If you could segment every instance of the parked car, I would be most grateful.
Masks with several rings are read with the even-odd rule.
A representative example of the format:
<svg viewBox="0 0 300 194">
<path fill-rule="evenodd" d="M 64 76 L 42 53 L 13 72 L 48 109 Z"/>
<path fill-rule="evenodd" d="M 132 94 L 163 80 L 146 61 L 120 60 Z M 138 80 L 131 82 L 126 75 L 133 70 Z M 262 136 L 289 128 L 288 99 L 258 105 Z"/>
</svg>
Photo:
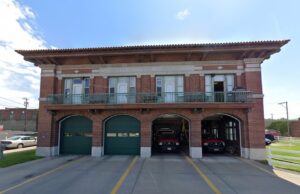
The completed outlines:
<svg viewBox="0 0 300 194">
<path fill-rule="evenodd" d="M 162 130 L 158 130 L 157 133 L 157 146 L 161 152 L 175 152 L 179 151 L 180 143 L 179 138 L 175 132 L 175 131 L 169 129 L 169 130 L 164 129 Z"/>
<path fill-rule="evenodd" d="M 209 152 L 224 152 L 225 148 L 225 144 L 224 140 L 213 137 L 204 137 L 202 140 L 202 144 L 204 151 Z"/>
<path fill-rule="evenodd" d="M 270 145 L 272 142 L 270 139 L 266 138 L 265 139 L 265 145 Z"/>
<path fill-rule="evenodd" d="M 270 141 L 271 139 L 271 142 L 275 141 L 275 138 L 273 134 L 267 133 L 269 134 L 265 134 L 265 138 L 269 139 Z"/>
<path fill-rule="evenodd" d="M 30 146 L 34 146 L 37 145 L 37 141 L 36 137 L 30 136 L 13 136 L 5 140 L 1 140 L 1 144 L 5 146 L 5 148 L 21 148 Z"/>
</svg>

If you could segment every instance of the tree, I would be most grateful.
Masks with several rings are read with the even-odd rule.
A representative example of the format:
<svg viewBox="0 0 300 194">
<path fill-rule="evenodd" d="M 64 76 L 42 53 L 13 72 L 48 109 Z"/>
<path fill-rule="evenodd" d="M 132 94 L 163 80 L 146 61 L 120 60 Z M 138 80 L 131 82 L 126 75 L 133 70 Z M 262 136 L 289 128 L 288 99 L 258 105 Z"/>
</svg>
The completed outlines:
<svg viewBox="0 0 300 194">
<path fill-rule="evenodd" d="M 280 131 L 282 135 L 287 135 L 287 121 L 285 120 L 278 120 L 274 121 L 266 128 L 271 129 L 278 130 Z"/>
</svg>

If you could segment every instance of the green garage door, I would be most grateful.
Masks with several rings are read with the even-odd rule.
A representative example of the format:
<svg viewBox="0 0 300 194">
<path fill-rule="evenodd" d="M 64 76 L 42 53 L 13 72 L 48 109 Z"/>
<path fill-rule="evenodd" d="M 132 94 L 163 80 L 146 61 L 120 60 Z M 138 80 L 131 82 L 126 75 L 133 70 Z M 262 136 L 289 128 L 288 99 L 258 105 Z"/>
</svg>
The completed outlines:
<svg viewBox="0 0 300 194">
<path fill-rule="evenodd" d="M 89 119 L 85 117 L 81 116 L 72 116 L 63 121 L 62 121 L 61 125 L 60 142 L 60 154 L 75 154 L 86 155 L 91 154 L 92 140 L 92 121 Z"/>
<path fill-rule="evenodd" d="M 116 116 L 106 121 L 105 126 L 105 142 L 104 153 L 108 155 L 139 155 L 140 153 L 140 122 L 136 119 L 134 117 L 123 115 L 119 115 L 121 116 Z"/>
</svg>

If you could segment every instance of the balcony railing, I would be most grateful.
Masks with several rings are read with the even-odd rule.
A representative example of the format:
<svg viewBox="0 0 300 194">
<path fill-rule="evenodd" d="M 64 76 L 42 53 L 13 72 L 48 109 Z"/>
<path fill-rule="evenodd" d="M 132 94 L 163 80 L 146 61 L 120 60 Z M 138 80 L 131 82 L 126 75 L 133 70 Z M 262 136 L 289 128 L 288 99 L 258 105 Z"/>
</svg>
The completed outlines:
<svg viewBox="0 0 300 194">
<path fill-rule="evenodd" d="M 109 105 L 120 104 L 126 104 L 149 103 L 186 103 L 193 102 L 216 103 L 223 103 L 246 102 L 250 102 L 252 99 L 252 92 L 244 91 L 234 91 L 232 92 L 176 92 L 154 93 L 126 93 L 106 94 L 108 93 L 100 94 L 64 95 L 60 94 L 51 95 L 47 97 L 47 103 L 50 104 L 105 104 Z"/>
</svg>

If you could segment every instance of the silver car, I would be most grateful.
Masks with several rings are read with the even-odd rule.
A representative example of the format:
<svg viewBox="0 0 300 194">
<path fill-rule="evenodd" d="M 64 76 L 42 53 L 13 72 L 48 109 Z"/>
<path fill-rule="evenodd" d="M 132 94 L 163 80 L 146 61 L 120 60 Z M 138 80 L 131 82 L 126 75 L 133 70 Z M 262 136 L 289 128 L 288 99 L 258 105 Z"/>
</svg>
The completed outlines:
<svg viewBox="0 0 300 194">
<path fill-rule="evenodd" d="M 4 140 L 1 140 L 1 144 L 4 145 L 5 148 L 21 148 L 29 146 L 33 146 L 37 145 L 37 139 L 35 137 L 29 136 L 13 136 Z"/>
</svg>

